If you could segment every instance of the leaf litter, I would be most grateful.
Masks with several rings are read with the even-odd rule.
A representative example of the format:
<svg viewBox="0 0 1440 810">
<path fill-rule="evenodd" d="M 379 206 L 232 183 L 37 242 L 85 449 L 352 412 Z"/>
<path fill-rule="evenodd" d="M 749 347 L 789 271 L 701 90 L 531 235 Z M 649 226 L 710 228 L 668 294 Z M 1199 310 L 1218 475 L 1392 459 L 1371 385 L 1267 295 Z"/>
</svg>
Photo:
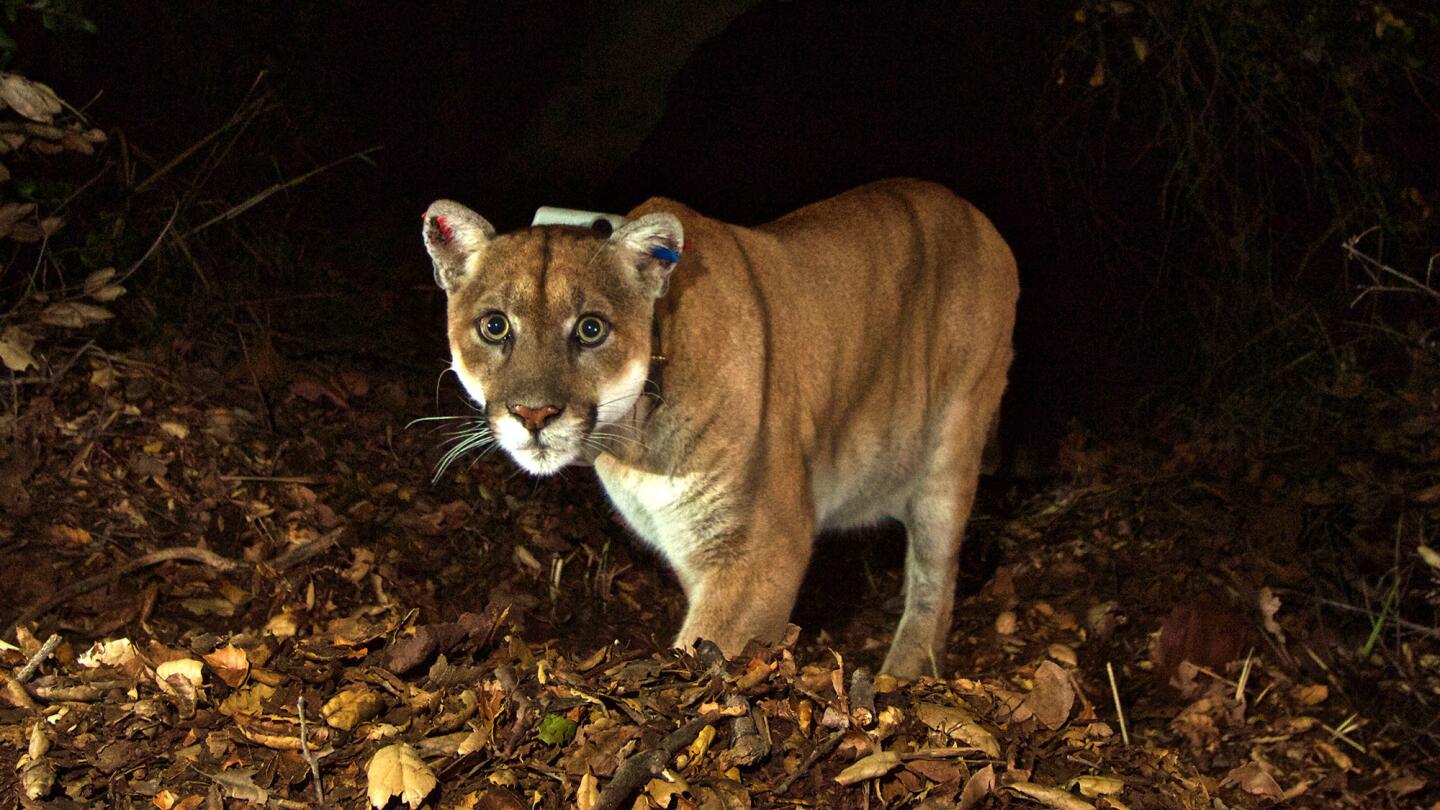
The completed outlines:
<svg viewBox="0 0 1440 810">
<path fill-rule="evenodd" d="M 986 540 L 1006 546 L 1009 561 L 964 600 L 944 678 L 904 682 L 871 674 L 891 622 L 878 602 L 851 621 L 725 660 L 707 646 L 690 655 L 658 649 L 683 607 L 656 564 L 637 555 L 591 485 L 573 483 L 547 494 L 488 459 L 432 489 L 425 485 L 426 439 L 351 385 L 344 407 L 331 396 L 280 401 L 276 414 L 298 440 L 285 447 L 239 402 L 198 407 L 182 375 L 142 356 L 116 366 L 113 394 L 74 374 L 53 395 L 92 404 L 63 412 L 31 402 L 24 427 L 50 448 L 25 484 L 40 508 L 3 520 L 5 538 L 36 531 L 55 539 L 42 559 L 8 545 L 8 567 L 25 557 L 82 579 L 145 553 L 157 540 L 208 547 L 233 568 L 174 558 L 115 578 L 14 629 L 14 649 L 0 651 L 8 673 L 25 666 L 51 628 L 65 638 L 25 682 L 0 694 L 0 744 L 16 752 L 0 788 L 60 807 L 125 799 L 167 806 L 312 804 L 312 757 L 329 805 L 355 807 L 704 807 L 827 806 L 1131 808 L 1155 807 L 1396 806 L 1436 788 L 1424 770 L 1404 761 L 1394 731 L 1364 719 L 1331 649 L 1318 663 L 1296 657 L 1320 638 L 1300 621 L 1283 576 L 1251 589 L 1250 617 L 1242 601 L 1174 600 L 1171 581 L 1185 569 L 1131 575 L 1127 590 L 1097 592 L 1089 580 L 1127 556 L 1167 556 L 1195 525 L 1170 514 L 1126 515 L 1135 504 L 1077 479 L 1028 500 Z M 1133 738 L 1123 743 L 1106 662 Z M 11 579 L 20 605 L 41 592 Z M 300 700 L 312 708 L 301 732 Z"/>
</svg>

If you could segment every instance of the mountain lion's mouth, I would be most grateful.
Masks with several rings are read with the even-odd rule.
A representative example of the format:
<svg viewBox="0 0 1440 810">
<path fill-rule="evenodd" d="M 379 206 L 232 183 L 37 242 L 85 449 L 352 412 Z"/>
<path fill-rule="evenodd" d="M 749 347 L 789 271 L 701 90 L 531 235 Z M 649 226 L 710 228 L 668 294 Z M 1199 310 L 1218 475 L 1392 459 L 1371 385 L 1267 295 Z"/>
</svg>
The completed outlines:
<svg viewBox="0 0 1440 810">
<path fill-rule="evenodd" d="M 530 431 L 511 415 L 497 415 L 491 421 L 499 444 L 521 468 L 534 475 L 551 475 L 568 465 L 583 461 L 584 448 L 594 442 L 592 435 L 596 429 L 593 408 L 576 409 L 587 415 L 580 418 L 563 418 L 537 432 Z"/>
<path fill-rule="evenodd" d="M 554 474 L 577 459 L 579 454 L 573 449 L 563 450 L 553 445 L 532 441 L 529 446 L 506 449 L 518 465 L 532 474 L 543 476 Z"/>
</svg>

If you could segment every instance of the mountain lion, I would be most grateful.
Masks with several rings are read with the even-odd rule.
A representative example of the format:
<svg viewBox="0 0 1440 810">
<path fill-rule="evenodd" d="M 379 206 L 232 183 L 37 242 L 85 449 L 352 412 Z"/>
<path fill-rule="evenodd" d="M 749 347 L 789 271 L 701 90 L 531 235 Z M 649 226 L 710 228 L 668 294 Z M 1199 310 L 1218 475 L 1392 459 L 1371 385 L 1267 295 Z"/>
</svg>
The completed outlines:
<svg viewBox="0 0 1440 810">
<path fill-rule="evenodd" d="M 631 527 L 673 565 L 689 602 L 677 647 L 708 638 L 732 656 L 750 639 L 774 640 L 786 627 L 818 531 L 899 519 L 908 530 L 904 610 L 883 667 L 897 677 L 939 672 L 951 619 L 959 548 L 974 498 L 983 454 L 1006 382 L 1018 290 L 1016 264 L 1006 243 L 985 216 L 941 186 L 913 179 L 875 182 L 753 228 L 724 224 L 662 197 L 646 201 L 617 228 L 542 225 L 499 236 L 485 219 L 455 202 L 438 200 L 424 214 L 423 237 L 448 301 L 448 337 L 458 378 L 484 414 L 494 438 L 526 471 L 545 476 L 573 463 L 592 463 L 609 496 Z"/>
</svg>

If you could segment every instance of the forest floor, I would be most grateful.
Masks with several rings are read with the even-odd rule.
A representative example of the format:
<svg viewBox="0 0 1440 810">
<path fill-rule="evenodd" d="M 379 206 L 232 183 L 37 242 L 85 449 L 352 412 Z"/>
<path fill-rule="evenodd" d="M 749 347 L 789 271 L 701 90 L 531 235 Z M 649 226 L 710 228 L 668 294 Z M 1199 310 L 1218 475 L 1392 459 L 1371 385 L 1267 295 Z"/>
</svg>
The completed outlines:
<svg viewBox="0 0 1440 810">
<path fill-rule="evenodd" d="M 100 341 L 53 343 L 49 374 L 10 377 L 0 428 L 0 752 L 0 798 L 6 806 L 195 808 L 402 805 L 448 808 L 605 807 L 1050 807 L 1063 808 L 1440 807 L 1440 558 L 1433 549 L 1440 492 L 1440 366 L 1418 348 L 1390 376 L 1291 374 L 1204 411 L 1178 410 L 1142 435 L 1120 441 L 1071 432 L 1061 447 L 1057 475 L 1040 485 L 988 481 L 971 527 L 944 677 L 905 682 L 874 675 L 896 621 L 904 536 L 889 529 L 822 540 L 787 643 L 724 660 L 663 650 L 685 608 L 673 575 L 626 533 L 587 469 L 536 481 L 496 453 L 430 482 L 444 433 L 414 419 L 465 410 L 452 380 L 435 381 L 444 363 L 415 347 L 413 311 L 360 290 L 312 306 L 358 325 L 351 335 L 300 334 L 257 325 L 298 302 L 261 298 L 191 331 L 162 330 L 144 346 L 108 352 Z"/>
</svg>

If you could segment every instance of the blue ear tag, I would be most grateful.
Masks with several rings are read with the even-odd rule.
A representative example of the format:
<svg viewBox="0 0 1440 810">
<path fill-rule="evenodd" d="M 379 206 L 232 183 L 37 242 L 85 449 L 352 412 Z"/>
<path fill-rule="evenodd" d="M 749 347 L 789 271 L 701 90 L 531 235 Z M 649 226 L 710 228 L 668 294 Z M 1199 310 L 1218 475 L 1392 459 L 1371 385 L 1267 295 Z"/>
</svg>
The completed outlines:
<svg viewBox="0 0 1440 810">
<path fill-rule="evenodd" d="M 650 252 L 651 256 L 665 262 L 673 264 L 678 262 L 680 258 L 680 254 L 674 250 L 664 246 L 654 246 Z"/>
</svg>

